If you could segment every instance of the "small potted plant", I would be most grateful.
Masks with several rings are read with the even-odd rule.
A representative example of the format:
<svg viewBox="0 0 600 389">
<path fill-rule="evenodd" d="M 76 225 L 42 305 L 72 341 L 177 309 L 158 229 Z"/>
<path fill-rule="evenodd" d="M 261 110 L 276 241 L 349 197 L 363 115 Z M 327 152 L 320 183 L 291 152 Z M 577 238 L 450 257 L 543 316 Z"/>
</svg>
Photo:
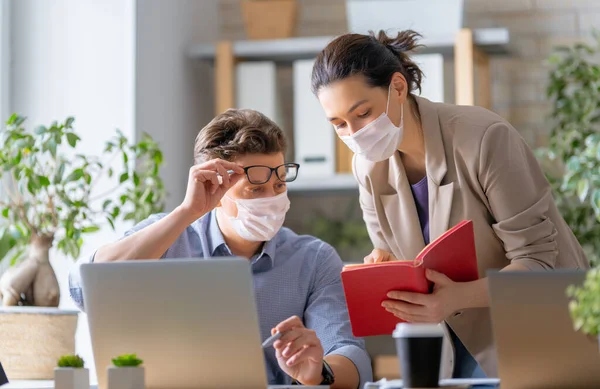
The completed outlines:
<svg viewBox="0 0 600 389">
<path fill-rule="evenodd" d="M 58 361 L 58 366 L 54 371 L 55 389 L 89 389 L 90 386 L 89 381 L 89 370 L 84 367 L 84 361 L 79 355 L 64 355 Z"/>
<path fill-rule="evenodd" d="M 587 272 L 586 278 L 582 286 L 570 286 L 567 291 L 567 295 L 571 298 L 569 305 L 570 314 L 574 325 L 574 329 L 583 333 L 595 339 L 597 338 L 600 346 L 600 339 L 599 335 L 600 325 L 600 268 L 593 268 Z"/>
<path fill-rule="evenodd" d="M 144 362 L 141 359 L 137 358 L 136 354 L 124 354 L 112 359 L 113 365 L 108 367 L 107 371 L 108 377 L 108 389 L 145 389 L 145 369 L 140 365 Z"/>
</svg>

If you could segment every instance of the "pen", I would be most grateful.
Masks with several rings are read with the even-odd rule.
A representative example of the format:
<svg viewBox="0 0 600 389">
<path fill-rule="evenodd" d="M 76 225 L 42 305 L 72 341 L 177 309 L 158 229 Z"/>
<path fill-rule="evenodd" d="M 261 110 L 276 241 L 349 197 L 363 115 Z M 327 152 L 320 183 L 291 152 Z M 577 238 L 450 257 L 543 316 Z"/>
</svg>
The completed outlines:
<svg viewBox="0 0 600 389">
<path fill-rule="evenodd" d="M 217 176 L 219 183 L 219 185 L 222 185 L 223 183 L 222 174 L 221 176 L 218 172 L 217 175 Z M 234 174 L 234 171 L 232 170 L 227 170 L 227 173 L 230 175 Z"/>
<path fill-rule="evenodd" d="M 262 347 L 263 349 L 266 348 L 273 346 L 274 342 L 281 338 L 282 334 L 283 333 L 277 332 L 271 336 L 262 343 Z"/>
<path fill-rule="evenodd" d="M 223 180 L 221 175 L 218 173 L 217 174 L 218 181 L 220 186 L 221 185 L 223 184 Z M 235 173 L 233 170 L 227 170 L 227 172 L 230 176 L 231 175 Z M 198 180 L 196 177 L 195 182 L 198 182 Z"/>
</svg>

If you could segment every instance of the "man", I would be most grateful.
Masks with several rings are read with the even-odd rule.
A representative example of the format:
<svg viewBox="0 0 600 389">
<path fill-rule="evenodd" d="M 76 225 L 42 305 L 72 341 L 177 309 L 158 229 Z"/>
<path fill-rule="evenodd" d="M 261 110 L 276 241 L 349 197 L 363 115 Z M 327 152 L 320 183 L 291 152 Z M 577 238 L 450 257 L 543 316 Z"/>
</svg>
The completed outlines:
<svg viewBox="0 0 600 389">
<path fill-rule="evenodd" d="M 282 130 L 267 117 L 256 111 L 231 109 L 212 120 L 197 136 L 194 153 L 196 165 L 190 169 L 186 195 L 181 205 L 169 214 L 155 215 L 137 225 L 119 241 L 100 248 L 91 260 L 95 262 L 163 258 L 203 258 L 235 255 L 251 261 L 255 293 L 263 340 L 279 330 L 283 335 L 265 354 L 270 384 L 289 384 L 294 380 L 305 385 L 317 385 L 333 381 L 332 388 L 357 389 L 372 378 L 370 363 L 363 341 L 352 337 L 340 276 L 342 263 L 336 251 L 329 245 L 313 237 L 301 236 L 282 226 L 290 205 L 286 184 L 296 179 L 299 165 L 284 162 L 286 143 Z M 75 266 L 70 278 L 71 297 L 83 309 L 82 293 L 79 281 L 79 267 Z"/>
</svg>

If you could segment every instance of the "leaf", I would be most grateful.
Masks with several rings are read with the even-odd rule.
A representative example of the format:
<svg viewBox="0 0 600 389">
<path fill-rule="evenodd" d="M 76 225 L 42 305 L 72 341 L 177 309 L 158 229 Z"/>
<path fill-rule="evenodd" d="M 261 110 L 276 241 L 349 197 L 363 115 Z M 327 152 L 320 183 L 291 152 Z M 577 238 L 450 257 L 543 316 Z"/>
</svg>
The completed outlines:
<svg viewBox="0 0 600 389">
<path fill-rule="evenodd" d="M 115 227 L 114 222 L 111 218 L 107 217 L 107 220 L 113 230 L 115 230 Z"/>
<path fill-rule="evenodd" d="M 64 175 L 65 170 L 66 166 L 64 162 L 61 162 L 54 178 L 54 184 L 57 184 L 61 182 Z"/>
<path fill-rule="evenodd" d="M 28 190 L 30 194 L 35 195 L 36 193 L 36 185 L 33 180 L 29 180 L 27 183 L 27 190 Z"/>
<path fill-rule="evenodd" d="M 50 181 L 48 178 L 48 177 L 43 176 L 39 176 L 37 177 L 39 184 L 43 187 L 47 187 L 50 185 Z"/>
<path fill-rule="evenodd" d="M 588 195 L 590 187 L 590 184 L 588 179 L 581 179 L 578 181 L 577 188 L 577 197 L 578 195 L 580 202 L 584 202 Z"/>
<path fill-rule="evenodd" d="M 80 231 L 83 233 L 89 233 L 96 232 L 100 230 L 100 227 L 96 226 L 88 226 L 90 227 L 85 227 Z"/>
<path fill-rule="evenodd" d="M 129 178 L 129 174 L 126 172 L 124 173 L 120 176 L 119 182 L 122 183 L 128 180 Z"/>
<path fill-rule="evenodd" d="M 10 266 L 14 266 L 18 261 L 22 259 L 26 251 L 26 247 L 23 246 L 23 247 L 18 248 L 10 258 Z"/>
<path fill-rule="evenodd" d="M 2 216 L 7 219 L 9 218 L 9 216 L 10 208 L 6 208 L 2 210 Z"/>
<path fill-rule="evenodd" d="M 108 171 L 108 177 L 110 178 L 112 177 L 114 173 L 113 168 L 109 168 Z"/>
<path fill-rule="evenodd" d="M 75 148 L 77 143 L 80 139 L 76 134 L 72 133 L 67 133 L 66 136 L 67 136 L 67 140 L 68 142 L 71 147 Z"/>
<path fill-rule="evenodd" d="M 44 134 L 47 130 L 47 128 L 46 127 L 42 125 L 35 128 L 34 132 L 36 135 L 40 135 Z"/>
<path fill-rule="evenodd" d="M 57 153 L 57 142 L 53 139 L 52 139 L 48 141 L 48 146 L 47 144 L 48 149 L 53 157 L 55 158 Z"/>
<path fill-rule="evenodd" d="M 600 189 L 596 188 L 593 192 L 591 197 L 591 201 L 593 209 L 597 219 L 599 223 L 600 221 Z"/>
<path fill-rule="evenodd" d="M 112 204 L 112 200 L 110 199 L 108 199 L 104 201 L 102 206 L 103 210 L 107 210 L 105 209 Z"/>
<path fill-rule="evenodd" d="M 134 184 L 137 188 L 138 187 L 140 183 L 140 179 L 137 173 L 135 171 L 133 174 L 133 178 Z"/>
<path fill-rule="evenodd" d="M 71 182 L 76 181 L 82 178 L 84 174 L 84 173 L 83 169 L 79 168 L 79 169 L 74 170 L 66 179 L 67 182 Z"/>
<path fill-rule="evenodd" d="M 68 117 L 65 123 L 65 127 L 67 128 L 71 128 L 75 119 L 73 118 L 75 117 Z"/>
<path fill-rule="evenodd" d="M 129 160 L 127 153 L 124 152 L 123 155 L 123 162 L 126 166 Z"/>
<path fill-rule="evenodd" d="M 13 246 L 11 245 L 11 241 L 14 242 L 11 237 L 6 227 L 5 227 L 0 230 L 0 263 L 4 257 L 9 253 Z"/>
</svg>

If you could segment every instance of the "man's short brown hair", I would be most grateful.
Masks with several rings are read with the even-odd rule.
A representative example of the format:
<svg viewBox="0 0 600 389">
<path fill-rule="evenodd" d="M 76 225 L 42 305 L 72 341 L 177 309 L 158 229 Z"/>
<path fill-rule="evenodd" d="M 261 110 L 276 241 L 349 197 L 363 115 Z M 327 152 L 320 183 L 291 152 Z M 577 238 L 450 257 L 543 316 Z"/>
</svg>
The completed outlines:
<svg viewBox="0 0 600 389">
<path fill-rule="evenodd" d="M 232 161 L 238 156 L 250 154 L 270 154 L 280 152 L 285 154 L 287 146 L 284 134 L 280 127 L 265 115 L 257 111 L 249 109 L 229 109 L 218 115 L 200 131 L 196 139 L 194 150 L 194 159 L 196 164 L 202 163 L 215 158 Z"/>
</svg>

